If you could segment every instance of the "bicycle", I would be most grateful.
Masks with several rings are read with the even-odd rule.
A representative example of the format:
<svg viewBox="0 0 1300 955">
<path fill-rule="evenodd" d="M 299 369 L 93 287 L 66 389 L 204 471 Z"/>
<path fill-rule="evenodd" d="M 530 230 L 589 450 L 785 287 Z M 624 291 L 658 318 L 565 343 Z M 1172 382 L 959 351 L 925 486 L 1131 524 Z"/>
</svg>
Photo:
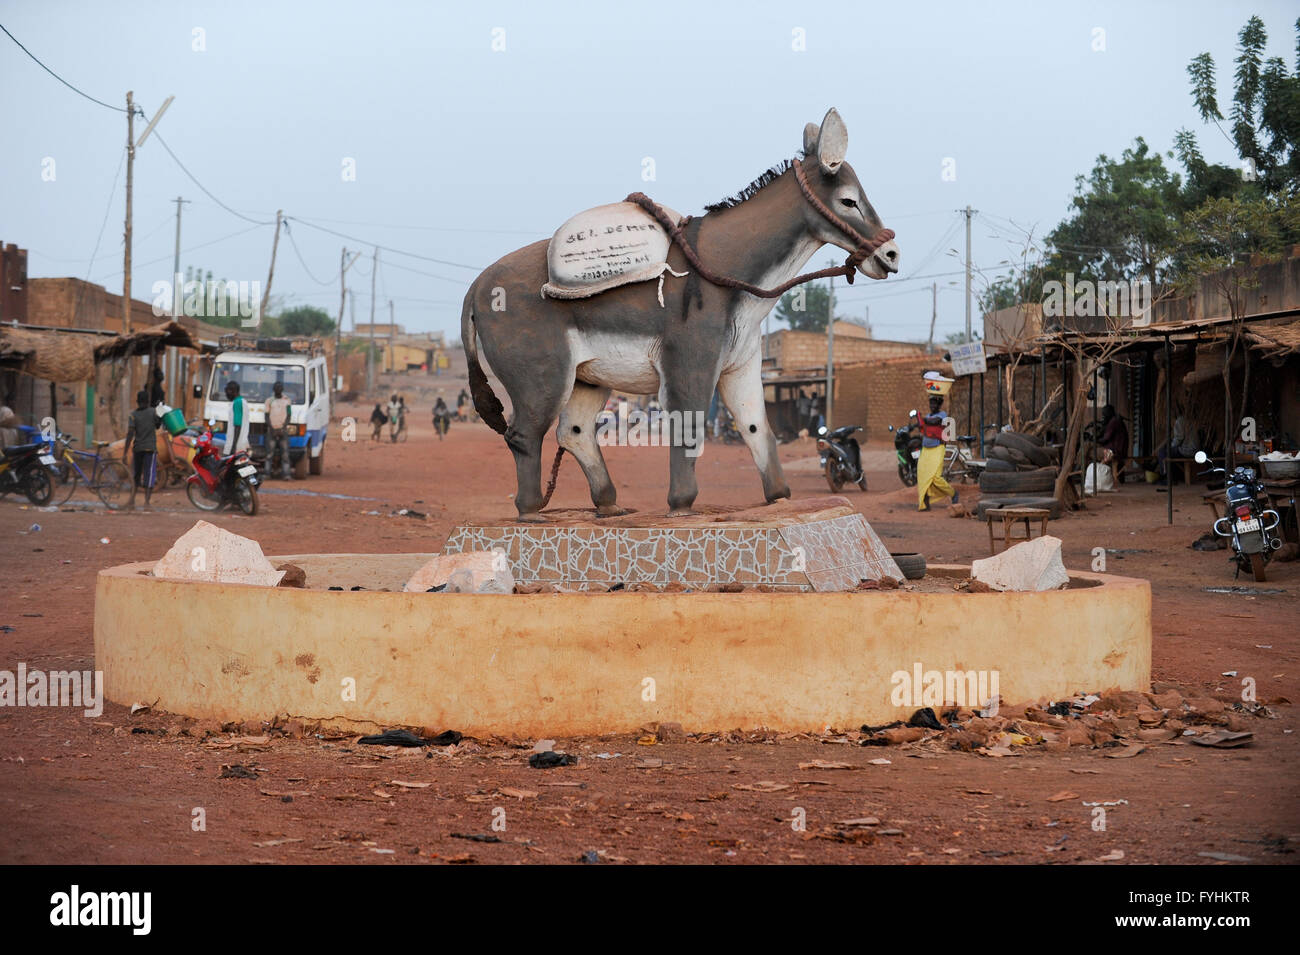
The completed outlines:
<svg viewBox="0 0 1300 955">
<path fill-rule="evenodd" d="M 954 443 L 948 445 L 945 455 L 945 463 L 941 473 L 945 480 L 959 479 L 963 484 L 978 480 L 984 469 L 984 464 L 974 458 L 974 445 L 978 438 L 973 435 L 956 436 Z"/>
<path fill-rule="evenodd" d="M 72 450 L 73 438 L 61 432 L 56 439 L 58 480 L 68 488 L 58 503 L 63 504 L 74 494 L 79 481 L 92 491 L 109 510 L 117 510 L 121 505 L 122 496 L 130 494 L 131 477 L 127 468 L 120 460 L 103 457 L 98 451 L 108 446 L 111 442 L 94 442 L 97 451 Z M 84 468 L 83 464 L 90 468 L 89 476 Z"/>
</svg>

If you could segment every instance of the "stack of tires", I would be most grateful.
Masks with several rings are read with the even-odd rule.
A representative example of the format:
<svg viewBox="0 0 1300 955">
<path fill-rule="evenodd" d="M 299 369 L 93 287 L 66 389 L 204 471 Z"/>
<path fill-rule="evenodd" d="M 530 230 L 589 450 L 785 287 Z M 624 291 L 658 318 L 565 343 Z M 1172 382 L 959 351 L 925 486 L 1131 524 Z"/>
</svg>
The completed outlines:
<svg viewBox="0 0 1300 955">
<path fill-rule="evenodd" d="M 987 454 L 986 467 L 979 481 L 982 494 L 976 515 L 982 520 L 987 509 L 1009 506 L 1047 508 L 1053 519 L 1060 517 L 1060 503 L 1052 496 L 1058 472 L 1055 449 L 1047 448 L 1040 437 L 1016 432 L 999 432 Z"/>
</svg>

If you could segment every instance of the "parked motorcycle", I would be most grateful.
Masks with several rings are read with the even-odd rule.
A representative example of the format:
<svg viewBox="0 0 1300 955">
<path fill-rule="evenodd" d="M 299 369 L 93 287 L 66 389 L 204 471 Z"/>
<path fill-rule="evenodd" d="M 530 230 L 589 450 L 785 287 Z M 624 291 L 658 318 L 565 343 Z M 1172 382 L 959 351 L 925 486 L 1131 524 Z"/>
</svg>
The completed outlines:
<svg viewBox="0 0 1300 955">
<path fill-rule="evenodd" d="M 0 494 L 22 492 L 35 506 L 47 506 L 53 495 L 53 480 L 55 460 L 48 446 L 42 442 L 5 447 L 0 458 Z"/>
<path fill-rule="evenodd" d="M 860 445 L 853 435 L 863 429 L 859 426 L 845 426 L 829 432 L 823 425 L 818 432 L 817 446 L 821 463 L 829 486 L 832 492 L 838 493 L 846 483 L 856 483 L 863 492 L 867 491 L 867 482 L 862 467 Z"/>
<path fill-rule="evenodd" d="M 903 484 L 910 487 L 917 485 L 917 465 L 922 445 L 920 432 L 915 423 L 917 413 L 913 409 L 909 414 L 909 424 L 896 429 L 891 425 L 888 429 L 895 434 L 894 443 L 897 455 L 899 477 Z"/>
<path fill-rule="evenodd" d="M 1250 570 L 1257 582 L 1265 581 L 1265 564 L 1271 559 L 1273 552 L 1282 546 L 1281 537 L 1272 533 L 1280 524 L 1280 514 L 1260 504 L 1263 485 L 1257 478 L 1255 469 L 1238 465 L 1229 476 L 1224 468 L 1211 468 L 1201 473 L 1202 477 L 1217 474 L 1224 475 L 1225 485 L 1226 515 L 1213 523 L 1214 534 L 1231 539 L 1234 560 L 1237 566 L 1234 578 L 1244 570 Z M 1203 465 L 1210 460 L 1204 451 L 1197 451 L 1194 460 Z"/>
<path fill-rule="evenodd" d="M 216 511 L 232 504 L 249 516 L 254 516 L 258 509 L 257 487 L 259 483 L 257 469 L 247 452 L 241 451 L 233 455 L 223 456 L 213 442 L 211 427 L 195 439 L 195 455 L 192 462 L 194 473 L 188 477 L 186 489 L 188 498 L 196 508 L 206 511 Z"/>
</svg>

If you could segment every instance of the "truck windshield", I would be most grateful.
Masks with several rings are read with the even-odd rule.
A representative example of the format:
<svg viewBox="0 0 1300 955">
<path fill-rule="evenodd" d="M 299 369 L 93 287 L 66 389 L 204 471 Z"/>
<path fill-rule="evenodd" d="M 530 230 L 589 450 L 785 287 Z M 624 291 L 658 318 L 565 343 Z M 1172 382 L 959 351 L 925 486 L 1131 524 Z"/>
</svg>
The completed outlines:
<svg viewBox="0 0 1300 955">
<path fill-rule="evenodd" d="M 210 395 L 213 400 L 225 400 L 226 384 L 232 381 L 239 383 L 241 396 L 247 401 L 264 401 L 272 397 L 275 382 L 282 381 L 284 394 L 294 405 L 305 402 L 305 379 L 303 367 L 294 365 L 224 362 L 218 362 L 214 367 Z"/>
</svg>

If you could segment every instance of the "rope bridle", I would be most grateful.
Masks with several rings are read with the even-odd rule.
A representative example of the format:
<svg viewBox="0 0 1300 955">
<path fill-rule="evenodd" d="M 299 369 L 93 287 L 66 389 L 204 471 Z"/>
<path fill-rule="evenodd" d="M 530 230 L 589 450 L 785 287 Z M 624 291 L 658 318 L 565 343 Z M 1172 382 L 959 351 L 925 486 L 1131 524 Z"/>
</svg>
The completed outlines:
<svg viewBox="0 0 1300 955">
<path fill-rule="evenodd" d="M 853 283 L 858 266 L 883 245 L 896 237 L 894 231 L 883 227 L 870 237 L 864 235 L 826 206 L 811 188 L 801 162 L 795 158 L 793 165 L 797 182 L 804 198 L 824 219 L 855 242 L 855 248 L 848 256 L 843 266 L 824 269 L 799 275 L 775 288 L 764 289 L 741 280 L 716 274 L 703 264 L 695 250 L 686 239 L 684 231 L 692 217 L 688 216 L 675 223 L 661 206 L 640 192 L 630 194 L 625 201 L 635 203 L 653 217 L 667 232 L 671 241 L 680 247 L 685 257 L 700 276 L 713 285 L 741 290 L 760 298 L 777 298 L 794 286 L 816 279 L 843 276 L 849 284 Z"/>
</svg>

